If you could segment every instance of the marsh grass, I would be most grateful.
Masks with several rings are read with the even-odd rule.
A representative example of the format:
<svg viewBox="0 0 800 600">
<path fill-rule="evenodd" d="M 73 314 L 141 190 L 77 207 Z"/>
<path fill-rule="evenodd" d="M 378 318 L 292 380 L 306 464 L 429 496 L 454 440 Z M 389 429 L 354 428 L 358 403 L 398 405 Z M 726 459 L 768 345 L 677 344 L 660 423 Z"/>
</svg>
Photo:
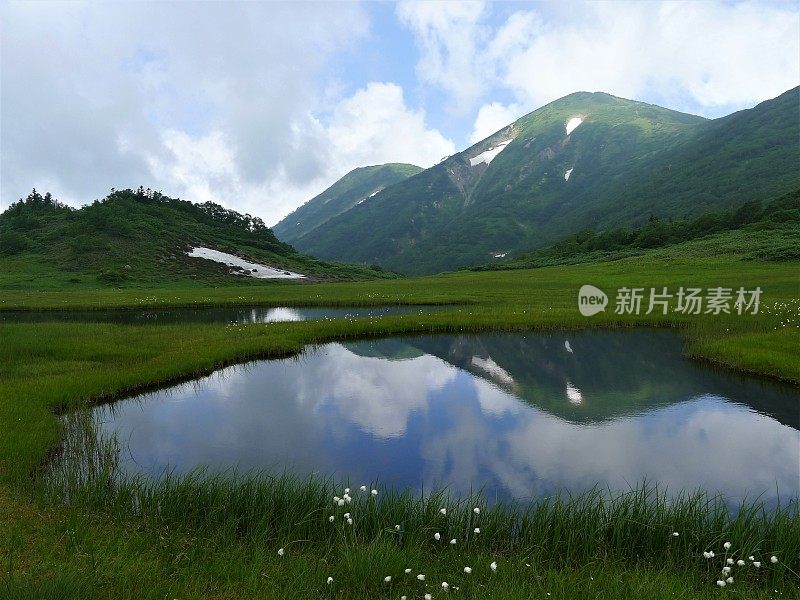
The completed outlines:
<svg viewBox="0 0 800 600">
<path fill-rule="evenodd" d="M 269 556 L 284 548 L 284 558 L 318 556 L 322 563 L 330 563 L 335 582 L 355 588 L 383 590 L 382 581 L 388 574 L 396 584 L 408 580 L 403 569 L 412 566 L 414 574 L 431 570 L 441 579 L 460 586 L 489 585 L 484 577 L 464 577 L 464 565 L 487 566 L 490 559 L 499 561 L 507 569 L 535 565 L 538 570 L 577 571 L 589 565 L 613 563 L 630 570 L 689 572 L 698 581 L 712 585 L 726 558 L 758 557 L 763 567 L 737 567 L 736 578 L 743 586 L 796 588 L 800 537 L 797 498 L 770 509 L 756 499 L 744 503 L 732 510 L 722 497 L 701 492 L 672 494 L 646 481 L 624 493 L 596 488 L 577 495 L 564 494 L 494 505 L 479 493 L 458 499 L 441 490 L 422 495 L 380 486 L 375 482 L 344 482 L 318 476 L 302 477 L 288 473 L 250 473 L 194 471 L 184 475 L 169 474 L 157 479 L 121 472 L 116 438 L 98 436 L 91 413 L 84 410 L 66 416 L 63 454 L 42 473 L 37 483 L 41 498 L 83 513 L 99 513 L 114 521 L 157 532 L 194 538 L 228 540 Z M 340 507 L 333 498 L 343 496 L 347 487 L 352 500 Z M 711 549 L 718 555 L 711 561 L 702 556 Z M 783 557 L 776 565 L 768 563 L 771 555 Z M 729 552 L 722 550 L 727 540 L 733 545 Z"/>
</svg>

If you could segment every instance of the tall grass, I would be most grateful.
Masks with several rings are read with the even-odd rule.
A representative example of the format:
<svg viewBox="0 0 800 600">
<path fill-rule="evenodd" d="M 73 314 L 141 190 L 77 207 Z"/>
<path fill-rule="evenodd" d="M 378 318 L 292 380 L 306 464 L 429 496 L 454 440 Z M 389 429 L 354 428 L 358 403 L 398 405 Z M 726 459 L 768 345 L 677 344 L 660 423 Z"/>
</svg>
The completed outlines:
<svg viewBox="0 0 800 600">
<path fill-rule="evenodd" d="M 101 512 L 114 520 L 133 523 L 148 530 L 182 532 L 196 536 L 229 538 L 267 551 L 282 548 L 289 552 L 346 555 L 350 550 L 379 547 L 387 564 L 400 561 L 392 558 L 414 552 L 467 564 L 480 556 L 513 557 L 551 569 L 578 569 L 595 562 L 621 562 L 628 568 L 688 570 L 713 581 L 729 558 L 746 560 L 735 576 L 761 586 L 797 585 L 800 527 L 797 498 L 769 510 L 757 500 L 746 502 L 733 511 L 722 497 L 698 493 L 671 495 L 646 481 L 625 493 L 596 489 L 577 495 L 561 495 L 490 506 L 481 494 L 459 499 L 441 491 L 424 495 L 357 482 L 350 484 L 316 476 L 303 478 L 290 474 L 215 474 L 199 471 L 180 476 L 170 474 L 158 479 L 121 473 L 118 460 L 119 446 L 113 437 L 97 437 L 90 413 L 84 411 L 67 416 L 63 455 L 44 472 L 38 483 L 44 498 L 81 510 Z M 333 497 L 344 498 L 346 487 L 352 499 L 340 507 Z M 705 551 L 715 551 L 713 560 L 702 557 Z M 772 555 L 780 558 L 776 565 L 769 562 Z M 755 568 L 750 556 L 762 564 Z M 732 543 L 726 552 L 723 543 Z"/>
</svg>

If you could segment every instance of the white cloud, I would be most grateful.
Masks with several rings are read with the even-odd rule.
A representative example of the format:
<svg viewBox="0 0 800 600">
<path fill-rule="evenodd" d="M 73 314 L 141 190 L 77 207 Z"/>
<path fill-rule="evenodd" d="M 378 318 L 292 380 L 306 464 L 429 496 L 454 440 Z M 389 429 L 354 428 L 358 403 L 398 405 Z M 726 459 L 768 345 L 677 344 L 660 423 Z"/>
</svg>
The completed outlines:
<svg viewBox="0 0 800 600">
<path fill-rule="evenodd" d="M 424 111 L 410 109 L 405 103 L 402 88 L 395 84 L 373 82 L 340 103 L 334 111 L 326 133 L 336 161 L 350 169 L 360 165 L 387 162 L 410 162 L 426 167 L 436 164 L 442 157 L 456 151 L 453 142 L 447 139 L 437 130 L 427 128 Z"/>
<path fill-rule="evenodd" d="M 414 32 L 421 52 L 417 67 L 418 77 L 424 82 L 440 86 L 452 96 L 454 104 L 450 108 L 457 113 L 467 109 L 486 92 L 485 70 L 478 49 L 483 41 L 485 27 L 481 22 L 486 10 L 486 3 L 475 1 L 440 1 L 436 2 L 400 2 L 396 10 L 398 18 Z"/>
<path fill-rule="evenodd" d="M 625 97 L 661 99 L 673 106 L 714 113 L 714 109 L 747 106 L 775 96 L 796 85 L 800 76 L 800 46 L 798 14 L 794 6 L 768 6 L 758 3 L 737 3 L 706 2 L 668 3 L 585 4 L 581 18 L 562 23 L 552 23 L 530 38 L 524 48 L 508 53 L 500 68 L 501 81 L 534 108 L 575 91 L 604 91 Z"/>
</svg>

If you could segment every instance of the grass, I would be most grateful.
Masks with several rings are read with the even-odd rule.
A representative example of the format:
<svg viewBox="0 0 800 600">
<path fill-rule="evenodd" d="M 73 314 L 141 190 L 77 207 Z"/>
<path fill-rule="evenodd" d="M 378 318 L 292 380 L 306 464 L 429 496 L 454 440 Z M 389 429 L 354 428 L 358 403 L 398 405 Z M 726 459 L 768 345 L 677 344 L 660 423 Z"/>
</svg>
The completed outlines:
<svg viewBox="0 0 800 600">
<path fill-rule="evenodd" d="M 277 283 L 218 288 L 180 287 L 39 292 L 20 290 L 2 292 L 1 310 L 20 309 L 242 305 L 456 304 L 434 314 L 228 327 L 211 325 L 155 326 L 72 323 L 0 324 L 0 597 L 229 598 L 400 597 L 405 565 L 424 572 L 437 587 L 444 578 L 467 598 L 592 597 L 718 597 L 764 598 L 797 594 L 797 554 L 800 549 L 796 504 L 770 516 L 752 506 L 734 518 L 708 498 L 688 497 L 671 507 L 653 495 L 631 494 L 609 502 L 590 496 L 566 503 L 485 511 L 480 541 L 467 541 L 469 506 L 451 505 L 447 520 L 464 543 L 441 550 L 429 540 L 438 508 L 381 488 L 377 505 L 361 507 L 355 531 L 328 522 L 333 481 L 192 478 L 151 484 L 131 482 L 93 487 L 80 481 L 59 496 L 30 475 L 66 439 L 52 410 L 80 407 L 143 388 L 205 373 L 235 361 L 297 353 L 307 344 L 345 338 L 413 333 L 621 326 L 672 326 L 681 328 L 689 355 L 799 383 L 800 379 L 797 286 L 800 263 L 739 262 L 725 257 L 674 257 L 521 271 L 461 273 L 418 279 L 311 285 Z M 620 287 L 762 287 L 762 312 L 754 316 L 614 315 L 612 310 L 588 319 L 577 314 L 577 288 L 590 282 L 610 292 Z M 702 551 L 718 548 L 729 536 L 737 552 L 777 553 L 786 560 L 719 591 Z M 522 536 L 512 523 L 533 509 L 529 531 Z M 397 520 L 407 533 L 401 543 L 391 531 Z M 472 562 L 474 578 L 464 582 L 466 561 Z M 410 597 L 421 597 L 419 588 L 408 587 Z M 382 578 L 391 573 L 394 584 L 385 586 Z M 289 548 L 285 557 L 277 556 L 278 547 Z M 670 540 L 671 527 L 682 534 Z M 497 574 L 487 567 L 497 559 Z"/>
</svg>

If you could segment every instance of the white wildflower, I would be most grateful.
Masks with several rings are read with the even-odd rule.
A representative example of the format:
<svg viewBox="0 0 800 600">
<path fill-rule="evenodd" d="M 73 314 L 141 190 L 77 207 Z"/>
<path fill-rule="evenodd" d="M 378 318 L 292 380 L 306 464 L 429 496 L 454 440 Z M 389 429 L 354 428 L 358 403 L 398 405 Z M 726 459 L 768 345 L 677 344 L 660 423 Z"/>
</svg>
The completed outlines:
<svg viewBox="0 0 800 600">
<path fill-rule="evenodd" d="M 740 559 L 741 560 L 737 560 L 736 564 L 741 567 L 742 566 L 744 566 L 746 564 L 745 561 Z"/>
<path fill-rule="evenodd" d="M 279 548 L 278 551 L 278 555 L 280 556 L 284 556 L 285 552 L 284 548 Z"/>
<path fill-rule="evenodd" d="M 436 532 L 434 535 L 434 539 L 437 541 L 439 541 L 441 538 L 441 536 L 439 532 Z"/>
<path fill-rule="evenodd" d="M 345 495 L 349 495 L 350 493 L 350 488 L 345 488 L 344 493 Z"/>
<path fill-rule="evenodd" d="M 411 568 L 406 568 L 404 572 L 406 573 L 404 574 L 410 574 L 412 570 Z"/>
<path fill-rule="evenodd" d="M 759 561 L 754 561 L 753 564 L 756 568 L 760 568 L 761 564 L 761 562 Z"/>
<path fill-rule="evenodd" d="M 679 532 L 673 532 L 672 535 L 674 537 L 679 537 Z"/>
<path fill-rule="evenodd" d="M 728 584 L 732 584 L 734 583 L 734 579 L 733 577 L 729 577 L 726 579 L 726 583 Z"/>
<path fill-rule="evenodd" d="M 716 584 L 720 587 L 724 587 L 726 586 L 726 582 L 723 580 L 717 580 Z"/>
<path fill-rule="evenodd" d="M 445 581 L 443 582 L 442 582 L 441 586 L 444 591 L 447 591 L 449 588 L 449 584 Z"/>
<path fill-rule="evenodd" d="M 394 528 L 396 531 L 400 531 L 401 528 L 399 524 L 396 524 Z"/>
<path fill-rule="evenodd" d="M 372 489 L 371 491 L 371 495 L 373 496 L 377 496 L 378 492 L 377 489 Z"/>
<path fill-rule="evenodd" d="M 451 539 L 449 543 L 451 544 L 449 545 L 456 545 L 457 541 L 454 537 L 453 539 Z"/>
<path fill-rule="evenodd" d="M 432 600 L 432 595 L 430 593 L 426 593 L 424 596 L 424 600 Z"/>
<path fill-rule="evenodd" d="M 473 510 L 474 514 L 479 515 L 480 513 L 480 509 L 479 507 L 475 507 Z"/>
<path fill-rule="evenodd" d="M 731 542 L 725 542 L 723 545 L 724 549 L 728 550 L 729 549 L 730 549 L 732 545 Z"/>
<path fill-rule="evenodd" d="M 494 572 L 498 571 L 497 570 L 497 564 L 494 560 L 490 565 L 491 570 Z"/>
<path fill-rule="evenodd" d="M 446 508 L 441 508 L 439 511 L 441 515 L 445 516 L 447 513 L 447 512 Z"/>
<path fill-rule="evenodd" d="M 339 499 L 337 502 L 337 503 L 339 507 L 343 507 L 345 503 L 345 500 L 343 499 Z"/>
<path fill-rule="evenodd" d="M 471 574 L 472 572 L 472 568 L 468 566 L 467 566 L 462 570 L 467 574 Z"/>
<path fill-rule="evenodd" d="M 722 573 L 726 575 L 730 573 L 731 569 L 731 568 L 727 566 L 722 568 Z"/>
<path fill-rule="evenodd" d="M 734 560 L 732 558 L 728 558 L 727 557 L 726 562 L 728 565 L 732 565 L 734 564 Z"/>
<path fill-rule="evenodd" d="M 417 579 L 420 581 L 424 581 L 425 579 L 425 575 L 420 573 L 420 574 L 417 575 Z"/>
<path fill-rule="evenodd" d="M 473 530 L 475 534 L 480 534 L 480 528 L 476 527 L 477 528 L 473 528 L 475 529 Z"/>
<path fill-rule="evenodd" d="M 773 556 L 775 555 L 771 556 L 770 561 L 773 565 L 774 564 L 778 563 L 778 559 L 777 556 Z"/>
<path fill-rule="evenodd" d="M 330 521 L 328 522 L 334 522 L 335 518 L 334 515 L 330 515 L 328 520 Z"/>
<path fill-rule="evenodd" d="M 327 584 L 329 585 L 333 583 L 333 577 L 329 576 L 326 581 Z"/>
<path fill-rule="evenodd" d="M 353 525 L 353 520 L 352 518 L 348 518 L 347 521 L 348 525 Z"/>
<path fill-rule="evenodd" d="M 392 577 L 391 576 L 387 576 L 384 578 L 384 582 L 386 583 L 390 583 L 392 579 Z"/>
</svg>

